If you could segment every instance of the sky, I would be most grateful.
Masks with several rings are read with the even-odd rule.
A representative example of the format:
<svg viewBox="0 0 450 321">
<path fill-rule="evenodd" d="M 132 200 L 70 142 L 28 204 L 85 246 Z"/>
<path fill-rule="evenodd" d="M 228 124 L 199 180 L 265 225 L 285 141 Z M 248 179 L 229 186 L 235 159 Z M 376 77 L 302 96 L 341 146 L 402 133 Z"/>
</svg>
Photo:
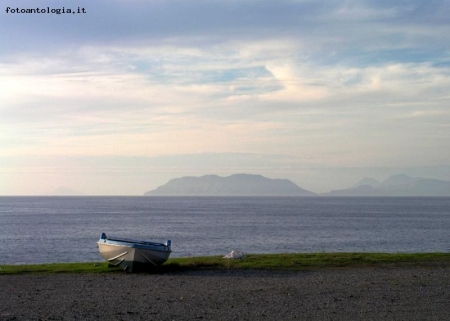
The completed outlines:
<svg viewBox="0 0 450 321">
<path fill-rule="evenodd" d="M 442 0 L 348 0 L 335 1 L 291 0 L 76 0 L 0 0 L 0 174 L 0 195 L 46 195 L 63 185 L 86 195 L 140 195 L 177 177 L 213 174 L 227 176 L 236 173 L 260 174 L 270 178 L 287 178 L 303 188 L 320 193 L 348 187 L 365 177 L 383 180 L 394 174 L 404 173 L 408 175 L 450 180 L 450 1 Z M 44 9 L 85 9 L 85 13 L 20 13 L 21 9 Z"/>
</svg>

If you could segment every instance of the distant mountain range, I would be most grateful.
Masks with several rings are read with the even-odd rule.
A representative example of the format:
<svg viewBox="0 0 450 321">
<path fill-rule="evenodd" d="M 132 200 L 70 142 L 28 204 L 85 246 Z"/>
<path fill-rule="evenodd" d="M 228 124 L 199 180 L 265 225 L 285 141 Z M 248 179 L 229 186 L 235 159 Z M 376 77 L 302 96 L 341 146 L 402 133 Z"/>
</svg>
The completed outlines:
<svg viewBox="0 0 450 321">
<path fill-rule="evenodd" d="M 384 181 L 380 182 L 372 178 L 364 178 L 350 188 L 339 190 L 334 190 L 328 193 L 319 194 L 303 189 L 291 181 L 286 179 L 270 179 L 260 175 L 240 174 L 235 174 L 227 177 L 222 177 L 215 175 L 207 175 L 199 177 L 183 177 L 170 180 L 169 182 L 151 191 L 146 192 L 144 196 L 317 196 L 346 196 L 351 197 L 374 196 L 392 197 L 413 196 L 423 196 L 450 197 L 450 181 L 415 177 L 411 177 L 404 174 L 393 175 Z"/>
<path fill-rule="evenodd" d="M 417 177 L 411 177 L 404 174 L 393 175 L 381 182 L 372 178 L 364 178 L 349 188 L 331 191 L 327 193 L 317 194 L 300 187 L 288 179 L 270 179 L 260 175 L 244 174 L 236 174 L 226 177 L 222 177 L 215 175 L 207 175 L 199 177 L 184 177 L 173 179 L 161 186 L 144 194 L 146 196 L 299 196 L 364 197 L 450 197 L 450 181 Z M 83 196 L 80 192 L 64 186 L 60 186 L 46 195 L 61 196 Z"/>
<path fill-rule="evenodd" d="M 185 177 L 173 179 L 166 184 L 144 194 L 146 196 L 312 196 L 317 194 L 301 188 L 289 180 L 285 179 L 270 179 L 260 175 L 240 174 L 236 174 L 226 177 L 222 177 L 215 175 L 209 175 L 198 177 Z"/>
<path fill-rule="evenodd" d="M 417 178 L 408 176 L 404 174 L 399 174 L 390 177 L 382 182 L 376 180 L 371 178 L 367 178 L 363 179 L 353 186 L 347 189 L 338 190 L 334 190 L 328 193 L 321 195 L 326 196 L 433 196 L 450 197 L 450 181 L 441 180 L 415 177 Z"/>
</svg>

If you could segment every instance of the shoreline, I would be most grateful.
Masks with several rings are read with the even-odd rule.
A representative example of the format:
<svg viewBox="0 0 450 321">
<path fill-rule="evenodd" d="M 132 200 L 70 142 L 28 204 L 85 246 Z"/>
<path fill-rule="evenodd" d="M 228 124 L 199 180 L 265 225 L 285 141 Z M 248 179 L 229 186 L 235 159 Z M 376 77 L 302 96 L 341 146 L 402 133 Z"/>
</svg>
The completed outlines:
<svg viewBox="0 0 450 321">
<path fill-rule="evenodd" d="M 291 253 L 269 254 L 247 254 L 244 259 L 225 259 L 221 256 L 192 257 L 182 258 L 171 258 L 165 263 L 157 268 L 151 267 L 143 273 L 171 273 L 201 270 L 250 270 L 285 271 L 310 271 L 326 269 L 358 268 L 395 267 L 445 266 L 450 266 L 450 253 L 353 253 L 338 252 L 334 253 Z M 32 273 L 98 273 L 121 272 L 120 268 L 111 268 L 106 261 L 101 262 L 56 263 L 40 264 L 0 264 L 0 275 Z"/>
</svg>

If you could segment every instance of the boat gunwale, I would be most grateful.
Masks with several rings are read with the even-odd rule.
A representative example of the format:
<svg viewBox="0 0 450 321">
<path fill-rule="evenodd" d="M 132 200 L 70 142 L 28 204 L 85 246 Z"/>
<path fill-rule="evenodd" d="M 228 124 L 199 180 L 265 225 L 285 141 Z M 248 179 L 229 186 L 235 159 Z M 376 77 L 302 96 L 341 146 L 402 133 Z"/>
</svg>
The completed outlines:
<svg viewBox="0 0 450 321">
<path fill-rule="evenodd" d="M 112 240 L 108 239 L 98 240 L 97 244 L 98 244 L 114 246 L 120 247 L 119 246 L 138 249 L 142 249 L 154 251 L 170 253 L 172 252 L 169 246 L 166 245 L 162 243 L 144 244 L 135 242 L 125 241 Z"/>
</svg>

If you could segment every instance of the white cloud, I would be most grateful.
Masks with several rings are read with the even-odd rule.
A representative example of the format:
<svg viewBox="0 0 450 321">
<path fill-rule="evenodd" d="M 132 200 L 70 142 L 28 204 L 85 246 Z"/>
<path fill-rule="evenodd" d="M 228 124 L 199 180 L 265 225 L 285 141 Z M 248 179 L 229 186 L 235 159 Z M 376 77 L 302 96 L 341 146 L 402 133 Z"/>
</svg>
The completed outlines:
<svg viewBox="0 0 450 321">
<path fill-rule="evenodd" d="M 380 123 L 390 117 L 394 119 L 413 112 L 419 112 L 431 103 L 442 107 L 448 97 L 445 91 L 450 81 L 448 68 L 436 68 L 428 63 L 402 63 L 365 67 L 339 65 L 329 66 L 318 65 L 312 60 L 296 57 L 297 46 L 284 41 L 278 56 L 288 57 L 286 60 L 276 60 L 278 42 L 266 42 L 268 56 L 264 55 L 264 45 L 237 45 L 228 47 L 229 55 L 220 55 L 220 51 L 213 47 L 207 50 L 185 48 L 179 53 L 171 47 L 127 47 L 122 51 L 118 48 L 83 48 L 74 55 L 79 59 L 78 69 L 92 70 L 75 72 L 70 66 L 72 60 L 56 53 L 54 58 L 41 61 L 31 56 L 17 60 L 15 64 L 2 66 L 2 111 L 11 119 L 24 121 L 23 136 L 39 136 L 48 144 L 39 144 L 39 150 L 77 153 L 124 153 L 145 154 L 139 144 L 151 143 L 157 153 L 172 153 L 181 150 L 185 153 L 197 150 L 217 151 L 217 145 L 231 153 L 230 144 L 238 151 L 249 148 L 262 152 L 251 146 L 259 137 L 267 138 L 265 148 L 270 140 L 284 139 L 273 130 L 257 130 L 255 126 L 262 124 L 261 128 L 290 128 L 292 141 L 287 150 L 301 137 L 308 137 L 307 128 L 333 128 L 333 135 L 340 139 L 339 131 L 367 120 L 366 111 L 370 111 L 371 120 Z M 230 130 L 227 121 L 240 121 L 245 118 L 247 133 Z M 210 71 L 230 71 L 241 70 L 225 79 L 210 79 Z M 161 61 L 156 70 L 141 68 L 128 69 L 126 64 L 151 63 Z M 309 117 L 306 124 L 302 119 L 305 111 L 315 110 L 315 117 Z M 102 147 L 82 149 L 88 136 L 90 145 Z M 179 143 L 176 137 L 189 138 L 190 144 Z M 104 57 L 99 59 L 95 52 L 103 52 Z M 121 148 L 110 143 L 122 141 Z M 255 67 L 267 73 L 254 73 Z M 273 147 L 275 153 L 282 153 L 279 147 Z M 327 116 L 329 112 L 335 113 L 333 117 Z M 305 130 L 296 130 L 297 125 Z"/>
<path fill-rule="evenodd" d="M 281 155 L 289 160 L 286 164 L 276 163 L 284 170 L 313 165 L 354 166 L 437 165 L 450 162 L 446 151 L 450 118 L 448 113 L 450 80 L 447 12 L 443 1 L 431 1 L 427 11 L 415 2 L 392 4 L 368 1 L 322 2 L 309 1 L 263 2 L 254 1 L 218 3 L 205 1 L 193 2 L 141 2 L 138 7 L 121 2 L 115 6 L 101 1 L 87 4 L 91 15 L 103 18 L 103 22 L 90 16 L 55 25 L 52 17 L 26 16 L 23 21 L 9 15 L 2 22 L 14 32 L 0 35 L 0 41 L 7 44 L 0 53 L 0 156 L 43 157 L 122 155 L 149 156 L 206 153 L 247 153 L 261 155 Z M 118 14 L 122 19 L 113 26 L 108 15 L 99 11 L 99 5 L 104 5 L 108 14 Z M 88 28 L 80 19 L 88 19 L 91 23 Z M 276 173 L 272 166 L 266 173 Z M 34 168 L 31 161 L 26 167 Z"/>
</svg>

